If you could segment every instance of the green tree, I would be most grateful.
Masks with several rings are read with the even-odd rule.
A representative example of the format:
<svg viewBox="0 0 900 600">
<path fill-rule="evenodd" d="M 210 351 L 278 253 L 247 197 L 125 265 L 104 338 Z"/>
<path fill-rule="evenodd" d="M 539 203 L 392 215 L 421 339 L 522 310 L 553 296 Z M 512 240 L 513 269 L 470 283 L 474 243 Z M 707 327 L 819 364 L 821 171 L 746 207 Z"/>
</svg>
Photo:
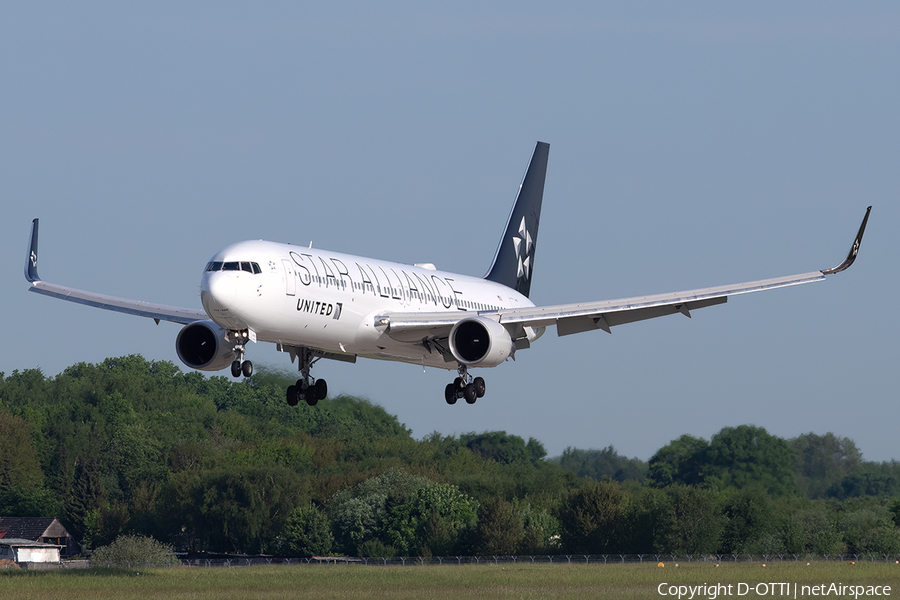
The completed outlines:
<svg viewBox="0 0 900 600">
<path fill-rule="evenodd" d="M 78 461 L 75 468 L 75 473 L 71 493 L 64 507 L 66 515 L 66 526 L 75 539 L 84 541 L 89 549 L 91 546 L 91 536 L 97 532 L 95 528 L 101 507 L 105 505 L 106 499 L 105 487 L 102 482 L 99 464 L 95 456 L 89 456 Z"/>
<path fill-rule="evenodd" d="M 781 529 L 781 537 L 785 552 L 793 554 L 840 554 L 846 552 L 846 545 L 843 541 L 843 537 L 837 526 L 837 516 L 831 513 L 827 504 L 820 501 L 814 502 L 808 501 L 800 506 L 794 508 L 783 522 Z"/>
<path fill-rule="evenodd" d="M 589 477 L 599 480 L 606 477 L 619 482 L 627 480 L 643 481 L 648 475 L 648 464 L 636 458 L 630 459 L 619 454 L 612 445 L 600 450 L 593 449 L 585 450 L 569 447 L 565 449 L 562 455 L 555 460 L 563 470 L 571 472 L 580 477 Z"/>
<path fill-rule="evenodd" d="M 152 538 L 135 535 L 124 535 L 118 537 L 111 544 L 96 549 L 91 556 L 91 565 L 95 567 L 131 568 L 163 567 L 169 566 L 177 560 L 174 556 L 172 547 L 159 542 Z"/>
<path fill-rule="evenodd" d="M 706 455 L 708 444 L 704 439 L 685 434 L 661 448 L 651 457 L 648 467 L 648 477 L 651 484 L 657 487 L 663 487 L 676 483 L 695 485 L 702 483 L 705 479 Z"/>
<path fill-rule="evenodd" d="M 510 555 L 516 553 L 523 540 L 524 534 L 523 519 L 515 505 L 501 498 L 495 497 L 487 500 L 481 504 L 478 514 L 476 553 L 484 555 Z"/>
<path fill-rule="evenodd" d="M 811 433 L 803 434 L 788 441 L 795 455 L 795 472 L 799 489 L 809 498 L 825 497 L 827 489 L 837 483 L 843 478 L 853 473 L 859 466 L 862 461 L 862 454 L 851 439 L 837 436 L 830 432 L 823 435 Z"/>
<path fill-rule="evenodd" d="M 334 543 L 330 522 L 325 514 L 313 505 L 297 507 L 288 518 L 282 535 L 286 549 L 290 552 L 305 555 L 327 555 L 331 553 Z"/>
<path fill-rule="evenodd" d="M 726 427 L 712 437 L 705 455 L 709 471 L 704 478 L 705 483 L 719 489 L 725 489 L 732 487 L 740 489 L 750 486 L 759 486 L 771 495 L 785 495 L 797 493 L 794 471 L 794 455 L 786 441 L 768 433 L 764 428 L 750 425 L 742 425 L 737 427 Z"/>
<path fill-rule="evenodd" d="M 387 534 L 392 546 L 401 554 L 423 556 L 462 554 L 471 551 L 470 543 L 477 520 L 478 503 L 459 490 L 454 484 L 431 484 L 416 490 L 401 503 L 391 508 L 387 521 Z"/>
<path fill-rule="evenodd" d="M 0 492 L 0 515 L 7 515 L 21 517 L 62 517 L 62 509 L 52 490 L 42 487 L 14 487 L 4 492 Z"/>
<path fill-rule="evenodd" d="M 12 515 L 22 517 L 60 516 L 60 506 L 53 493 L 44 486 L 44 475 L 33 442 L 31 426 L 26 420 L 0 411 L 0 515 Z"/>
<path fill-rule="evenodd" d="M 721 547 L 722 553 L 739 554 L 743 553 L 754 554 L 758 553 L 773 554 L 784 550 L 775 534 L 777 524 L 771 503 L 765 491 L 758 487 L 750 487 L 733 491 L 727 495 L 723 505 L 723 515 L 725 519 Z"/>
<path fill-rule="evenodd" d="M 875 504 L 869 504 L 846 512 L 840 516 L 837 526 L 846 544 L 846 551 L 852 554 L 895 554 L 900 553 L 900 532 L 893 522 L 893 515 L 886 507 Z"/>
<path fill-rule="evenodd" d="M 533 437 L 529 437 L 528 441 L 526 444 L 526 451 L 529 461 L 533 464 L 539 464 L 546 457 L 547 452 L 543 444 Z"/>
<path fill-rule="evenodd" d="M 571 490 L 561 504 L 559 514 L 562 533 L 562 547 L 568 552 L 591 554 L 627 551 L 623 544 L 629 527 L 626 520 L 629 513 L 628 498 L 619 484 L 607 481 L 589 483 L 583 487 Z"/>
<path fill-rule="evenodd" d="M 545 507 L 536 506 L 526 499 L 525 501 L 517 502 L 521 517 L 523 529 L 522 538 L 519 551 L 530 554 L 556 553 L 559 549 L 559 543 L 561 528 L 558 519 Z"/>
<path fill-rule="evenodd" d="M 366 542 L 377 540 L 388 546 L 386 523 L 389 510 L 395 506 L 403 503 L 407 497 L 419 489 L 433 483 L 431 480 L 394 468 L 386 471 L 380 475 L 362 482 L 353 488 L 343 490 L 334 495 L 328 509 L 328 514 L 335 531 L 335 537 L 339 547 L 347 554 L 361 554 L 360 549 Z"/>
<path fill-rule="evenodd" d="M 37 489 L 41 484 L 43 479 L 43 473 L 32 441 L 31 428 L 28 422 L 21 418 L 6 413 L 0 412 L 0 494 L 15 488 Z"/>
<path fill-rule="evenodd" d="M 473 433 L 465 434 L 460 436 L 460 442 L 475 454 L 486 460 L 493 460 L 503 464 L 529 461 L 531 457 L 524 440 L 519 436 L 508 434 L 504 431 L 494 431 L 477 434 Z"/>
<path fill-rule="evenodd" d="M 861 464 L 852 474 L 845 476 L 830 486 L 826 492 L 826 496 L 842 500 L 867 496 L 877 496 L 881 497 L 900 496 L 900 463 L 892 461 L 888 463 L 880 463 L 866 462 Z"/>
<path fill-rule="evenodd" d="M 898 525 L 889 509 L 900 495 L 900 462 L 863 463 L 852 441 L 833 435 L 804 434 L 788 443 L 790 469 L 783 469 L 783 441 L 752 425 L 724 429 L 710 442 L 684 435 L 659 450 L 651 461 L 647 487 L 639 485 L 641 462 L 620 456 L 612 446 L 597 450 L 568 449 L 557 462 L 547 460 L 542 443 L 501 432 L 470 433 L 460 437 L 433 434 L 418 442 L 394 416 L 368 401 L 345 397 L 324 400 L 313 410 L 287 406 L 280 382 L 264 377 L 241 381 L 181 372 L 173 363 L 126 356 L 93 364 L 79 363 L 50 379 L 36 369 L 0 376 L 0 513 L 59 515 L 75 537 L 96 547 L 131 531 L 175 542 L 186 549 L 259 551 L 289 531 L 309 544 L 328 537 L 322 527 L 330 522 L 337 552 L 383 556 L 401 553 L 443 553 L 475 550 L 479 542 L 518 530 L 512 506 L 522 524 L 520 552 L 539 553 L 565 551 L 704 552 L 712 546 L 757 553 L 776 549 L 795 554 L 895 549 Z M 461 496 L 472 510 L 480 505 L 481 519 L 460 527 L 451 509 L 421 489 L 440 483 Z M 805 493 L 827 497 L 814 502 L 791 492 L 791 468 Z M 327 508 L 328 519 L 307 510 L 311 501 Z M 599 484 L 586 478 L 625 480 Z"/>
<path fill-rule="evenodd" d="M 657 504 L 658 515 L 656 519 L 657 531 L 654 541 L 654 551 L 659 552 L 677 554 L 695 554 L 715 552 L 719 544 L 724 522 L 714 493 L 709 490 L 680 484 L 676 484 L 663 489 L 664 499 Z"/>
<path fill-rule="evenodd" d="M 280 466 L 234 466 L 197 472 L 184 471 L 177 477 L 171 490 L 169 503 L 174 509 L 174 528 L 183 529 L 203 547 L 211 550 L 260 552 L 272 542 L 282 530 L 287 519 L 300 500 L 302 493 L 302 481 L 297 473 Z"/>
<path fill-rule="evenodd" d="M 894 523 L 896 526 L 900 527 L 900 497 L 895 497 L 889 504 L 889 511 L 891 512 Z"/>
<path fill-rule="evenodd" d="M 319 434 L 333 435 L 340 438 L 363 436 L 371 438 L 387 436 L 410 437 L 410 430 L 400 423 L 396 416 L 390 414 L 382 407 L 374 404 L 367 400 L 345 396 L 339 396 L 322 405 L 327 408 L 330 418 L 328 422 L 322 421 L 319 428 L 313 432 Z"/>
</svg>

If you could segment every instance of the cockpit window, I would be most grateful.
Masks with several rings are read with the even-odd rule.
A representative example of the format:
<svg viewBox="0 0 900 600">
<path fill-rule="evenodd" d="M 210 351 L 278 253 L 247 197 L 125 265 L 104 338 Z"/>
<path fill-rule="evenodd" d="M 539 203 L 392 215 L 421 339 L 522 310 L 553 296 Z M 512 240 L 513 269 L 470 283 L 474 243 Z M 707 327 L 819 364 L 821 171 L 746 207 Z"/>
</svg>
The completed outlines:
<svg viewBox="0 0 900 600">
<path fill-rule="evenodd" d="M 254 274 L 261 274 L 261 269 L 258 263 L 252 262 L 222 262 L 214 261 L 209 263 L 206 268 L 206 272 L 222 271 L 243 271 Z"/>
</svg>

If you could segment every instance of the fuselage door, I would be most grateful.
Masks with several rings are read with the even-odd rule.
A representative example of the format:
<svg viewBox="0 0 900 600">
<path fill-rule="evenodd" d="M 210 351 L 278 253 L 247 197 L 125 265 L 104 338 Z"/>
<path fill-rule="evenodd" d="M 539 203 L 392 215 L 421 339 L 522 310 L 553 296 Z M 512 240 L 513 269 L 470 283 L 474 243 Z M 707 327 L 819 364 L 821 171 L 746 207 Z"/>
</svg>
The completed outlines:
<svg viewBox="0 0 900 600">
<path fill-rule="evenodd" d="M 288 296 L 296 296 L 296 278 L 293 265 L 290 260 L 282 259 L 285 274 L 286 292 Z"/>
</svg>

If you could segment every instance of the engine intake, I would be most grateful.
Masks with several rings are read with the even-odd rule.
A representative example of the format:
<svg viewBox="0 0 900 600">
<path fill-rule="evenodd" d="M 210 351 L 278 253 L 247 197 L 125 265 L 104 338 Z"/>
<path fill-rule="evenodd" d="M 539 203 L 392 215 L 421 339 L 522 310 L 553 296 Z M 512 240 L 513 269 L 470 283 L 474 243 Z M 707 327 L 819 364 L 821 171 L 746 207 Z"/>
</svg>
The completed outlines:
<svg viewBox="0 0 900 600">
<path fill-rule="evenodd" d="M 226 340 L 227 331 L 223 329 L 211 321 L 198 321 L 187 325 L 181 329 L 176 339 L 176 351 L 181 361 L 190 368 L 206 371 L 217 371 L 227 367 L 238 358 L 238 354 L 234 351 L 234 344 Z"/>
<path fill-rule="evenodd" d="M 495 367 L 514 354 L 515 346 L 506 328 L 494 320 L 484 317 L 474 317 L 461 320 L 454 325 L 450 333 L 449 340 L 451 352 L 456 360 L 468 366 Z"/>
</svg>

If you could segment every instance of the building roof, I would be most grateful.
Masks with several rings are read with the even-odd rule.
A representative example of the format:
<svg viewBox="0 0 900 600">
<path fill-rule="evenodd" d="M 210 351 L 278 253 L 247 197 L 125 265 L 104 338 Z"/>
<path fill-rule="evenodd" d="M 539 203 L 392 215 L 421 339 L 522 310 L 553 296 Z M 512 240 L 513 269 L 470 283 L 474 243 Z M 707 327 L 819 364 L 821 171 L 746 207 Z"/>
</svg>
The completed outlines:
<svg viewBox="0 0 900 600">
<path fill-rule="evenodd" d="M 44 547 L 60 548 L 60 546 L 58 545 L 34 541 L 25 539 L 11 538 L 7 539 L 0 539 L 0 546 L 35 548 L 46 548 Z"/>
<path fill-rule="evenodd" d="M 70 537 L 65 527 L 57 519 L 50 517 L 0 517 L 0 539 L 6 540 L 15 538 L 34 541 L 38 541 L 45 537 L 54 538 Z"/>
</svg>

